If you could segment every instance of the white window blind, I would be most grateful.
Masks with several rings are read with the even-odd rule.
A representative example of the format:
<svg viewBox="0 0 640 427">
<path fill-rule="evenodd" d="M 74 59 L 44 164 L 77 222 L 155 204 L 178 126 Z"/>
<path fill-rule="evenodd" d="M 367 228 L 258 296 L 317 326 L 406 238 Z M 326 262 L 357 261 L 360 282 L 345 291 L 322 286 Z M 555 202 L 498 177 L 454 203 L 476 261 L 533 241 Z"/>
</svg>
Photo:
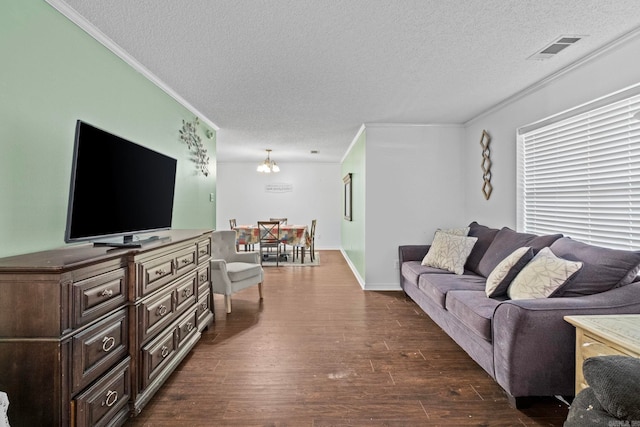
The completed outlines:
<svg viewBox="0 0 640 427">
<path fill-rule="evenodd" d="M 640 249 L 640 116 L 640 95 L 635 95 L 561 120 L 523 133 L 518 137 L 518 224 L 521 231 L 538 234 L 562 233 L 574 239 L 601 246 L 622 249 Z"/>
</svg>

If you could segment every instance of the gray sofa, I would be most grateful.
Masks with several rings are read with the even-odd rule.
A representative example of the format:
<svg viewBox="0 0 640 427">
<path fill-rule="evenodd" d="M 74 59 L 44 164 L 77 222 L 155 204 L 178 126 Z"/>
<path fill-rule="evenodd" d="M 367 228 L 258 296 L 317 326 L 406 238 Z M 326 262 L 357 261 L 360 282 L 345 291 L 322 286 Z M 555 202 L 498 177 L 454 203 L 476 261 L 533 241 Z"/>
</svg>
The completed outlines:
<svg viewBox="0 0 640 427">
<path fill-rule="evenodd" d="M 575 345 L 575 329 L 562 318 L 567 315 L 622 314 L 640 314 L 640 282 L 637 276 L 640 266 L 640 252 L 613 250 L 584 244 L 560 235 L 539 236 L 516 232 L 506 227 L 501 229 L 490 228 L 473 222 L 467 235 L 478 238 L 466 261 L 463 274 L 454 274 L 444 270 L 420 265 L 431 245 L 407 245 L 399 247 L 400 283 L 404 292 L 504 389 L 511 405 L 520 408 L 528 405 L 533 396 L 574 396 Z M 485 291 L 485 279 L 500 262 L 517 248 L 524 246 L 532 247 L 534 252 L 548 246 L 557 257 L 583 263 L 583 267 L 561 290 L 546 298 L 510 300 L 506 295 L 489 298 Z"/>
</svg>

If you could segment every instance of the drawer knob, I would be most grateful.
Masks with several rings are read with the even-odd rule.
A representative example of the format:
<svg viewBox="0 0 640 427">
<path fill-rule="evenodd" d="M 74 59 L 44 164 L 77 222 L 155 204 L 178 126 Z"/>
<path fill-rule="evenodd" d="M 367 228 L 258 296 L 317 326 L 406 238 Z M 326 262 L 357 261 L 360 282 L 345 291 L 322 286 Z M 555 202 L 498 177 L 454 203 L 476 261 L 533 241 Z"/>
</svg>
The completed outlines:
<svg viewBox="0 0 640 427">
<path fill-rule="evenodd" d="M 185 258 L 181 260 L 181 263 L 185 265 L 191 263 L 191 259 L 189 258 Z"/>
<path fill-rule="evenodd" d="M 207 276 L 206 274 L 202 274 L 201 276 L 200 274 L 200 283 L 203 283 L 207 281 Z"/>
<path fill-rule="evenodd" d="M 183 291 L 183 296 L 186 298 L 192 295 L 192 291 L 191 288 L 185 288 Z"/>
<path fill-rule="evenodd" d="M 193 330 L 194 326 L 192 322 L 188 322 L 186 325 L 187 332 L 191 332 Z"/>
<path fill-rule="evenodd" d="M 162 358 L 165 358 L 169 354 L 169 350 L 167 346 L 163 346 L 161 349 L 161 354 Z"/>
<path fill-rule="evenodd" d="M 206 302 L 202 302 L 201 304 L 201 308 L 202 310 L 206 310 L 207 308 L 207 304 Z"/>
<path fill-rule="evenodd" d="M 111 289 L 104 289 L 100 295 L 104 297 L 111 297 L 113 294 L 113 290 Z"/>
<path fill-rule="evenodd" d="M 166 271 L 163 269 L 159 269 L 155 270 L 155 275 L 157 276 L 161 276 L 166 274 Z"/>
<path fill-rule="evenodd" d="M 156 314 L 159 316 L 164 316 L 167 312 L 167 307 L 164 305 L 159 305 L 156 310 Z"/>
<path fill-rule="evenodd" d="M 118 399 L 118 395 L 117 391 L 113 390 L 108 390 L 106 394 L 106 400 L 102 402 L 102 406 L 112 407 L 117 401 Z"/>
<path fill-rule="evenodd" d="M 111 337 L 105 336 L 102 341 L 103 344 L 102 348 L 104 352 L 108 352 L 115 346 L 115 342 L 116 342 L 114 337 Z"/>
</svg>

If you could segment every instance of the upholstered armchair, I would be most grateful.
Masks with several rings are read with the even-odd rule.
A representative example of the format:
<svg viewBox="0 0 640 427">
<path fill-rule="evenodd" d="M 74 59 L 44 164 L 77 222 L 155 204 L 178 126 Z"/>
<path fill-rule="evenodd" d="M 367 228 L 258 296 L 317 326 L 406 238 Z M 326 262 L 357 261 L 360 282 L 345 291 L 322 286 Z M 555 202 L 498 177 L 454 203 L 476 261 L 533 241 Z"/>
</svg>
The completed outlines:
<svg viewBox="0 0 640 427">
<path fill-rule="evenodd" d="M 213 232 L 212 242 L 211 277 L 211 285 L 213 293 L 222 294 L 225 296 L 225 304 L 227 313 L 231 313 L 231 295 L 241 290 L 254 285 L 258 285 L 260 299 L 263 298 L 262 292 L 263 272 L 258 252 L 238 252 L 236 249 L 236 230 L 222 230 Z"/>
</svg>

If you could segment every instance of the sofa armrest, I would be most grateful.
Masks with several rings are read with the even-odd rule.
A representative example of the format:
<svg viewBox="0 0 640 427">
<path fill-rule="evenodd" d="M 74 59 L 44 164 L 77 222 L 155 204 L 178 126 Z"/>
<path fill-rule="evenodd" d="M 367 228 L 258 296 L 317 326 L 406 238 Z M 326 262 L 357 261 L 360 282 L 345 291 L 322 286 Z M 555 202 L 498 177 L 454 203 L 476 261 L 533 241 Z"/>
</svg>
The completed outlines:
<svg viewBox="0 0 640 427">
<path fill-rule="evenodd" d="M 640 281 L 626 286 L 601 293 L 582 297 L 547 298 L 524 300 L 507 300 L 497 306 L 492 321 L 495 379 L 512 397 L 530 396 L 573 395 L 575 378 L 575 328 L 563 319 L 566 315 L 640 314 Z"/>
<path fill-rule="evenodd" d="M 427 253 L 431 245 L 404 245 L 399 247 L 399 262 L 400 266 L 403 262 L 410 261 L 421 261 Z"/>
</svg>

